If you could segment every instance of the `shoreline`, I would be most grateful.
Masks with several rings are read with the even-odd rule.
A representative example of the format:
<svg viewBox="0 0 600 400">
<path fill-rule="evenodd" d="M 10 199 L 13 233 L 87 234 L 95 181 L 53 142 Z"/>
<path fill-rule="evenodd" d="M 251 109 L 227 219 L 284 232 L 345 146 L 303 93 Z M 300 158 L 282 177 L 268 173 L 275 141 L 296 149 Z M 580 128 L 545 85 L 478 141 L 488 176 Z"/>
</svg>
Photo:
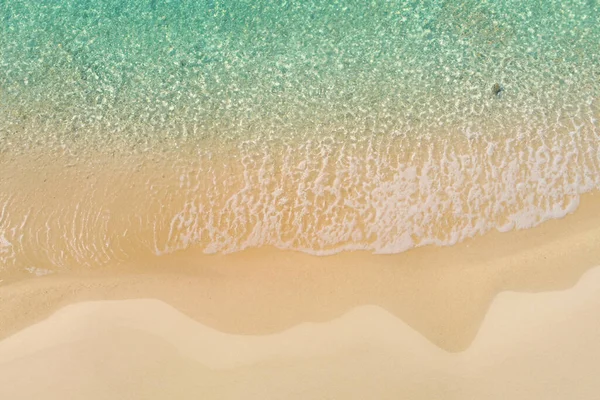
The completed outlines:
<svg viewBox="0 0 600 400">
<path fill-rule="evenodd" d="M 181 148 L 181 152 L 113 153 L 96 150 L 79 154 L 64 148 L 64 154 L 35 150 L 22 154 L 7 154 L 0 158 L 4 178 L 0 189 L 0 280 L 4 272 L 34 269 L 40 273 L 74 269 L 86 269 L 130 262 L 198 246 L 208 253 L 227 253 L 268 246 L 323 255 L 344 251 L 366 251 L 390 255 L 425 245 L 451 245 L 495 229 L 530 228 L 546 220 L 563 216 L 576 209 L 580 196 L 600 187 L 594 126 L 588 124 L 579 135 L 570 135 L 566 125 L 547 142 L 545 136 L 522 138 L 467 137 L 456 131 L 452 137 L 373 136 L 347 142 L 328 137 L 296 143 L 207 142 L 207 148 Z"/>
<path fill-rule="evenodd" d="M 492 232 L 449 247 L 425 246 L 395 255 L 375 255 L 364 252 L 350 252 L 322 257 L 272 249 L 256 249 L 225 255 L 206 255 L 194 250 L 140 260 L 97 271 L 65 273 L 9 282 L 0 283 L 0 303 L 5 305 L 0 313 L 0 340 L 44 318 L 65 305 L 86 301 L 150 298 L 161 300 L 201 323 L 227 333 L 259 335 L 275 333 L 305 322 L 322 322 L 334 319 L 358 306 L 376 305 L 396 316 L 437 346 L 452 352 L 465 350 L 475 338 L 490 305 L 497 294 L 505 291 L 534 292 L 561 290 L 573 286 L 588 269 L 600 264 L 600 205 L 597 192 L 582 196 L 581 204 L 575 213 L 562 219 L 548 221 L 532 229 L 504 233 Z"/>
</svg>

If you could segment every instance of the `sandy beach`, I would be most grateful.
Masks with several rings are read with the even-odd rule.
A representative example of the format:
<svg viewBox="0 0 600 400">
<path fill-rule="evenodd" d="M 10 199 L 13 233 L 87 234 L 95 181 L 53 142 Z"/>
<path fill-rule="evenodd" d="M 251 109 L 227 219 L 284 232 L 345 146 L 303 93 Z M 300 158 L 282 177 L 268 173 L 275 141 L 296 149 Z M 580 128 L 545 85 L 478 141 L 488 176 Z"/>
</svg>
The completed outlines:
<svg viewBox="0 0 600 400">
<path fill-rule="evenodd" d="M 264 248 L 226 255 L 204 255 L 191 250 L 97 271 L 59 274 L 27 279 L 6 275 L 0 287 L 0 397 L 14 399 L 113 398 L 308 399 L 341 398 L 474 399 L 593 399 L 600 389 L 596 379 L 600 329 L 600 234 L 600 207 L 597 193 L 584 195 L 577 211 L 563 219 L 549 221 L 533 229 L 503 233 L 493 232 L 450 247 L 429 246 L 396 255 L 374 255 L 353 251 L 325 258 Z"/>
<path fill-rule="evenodd" d="M 465 0 L 455 1 L 87 0 L 0 0 L 0 400 L 198 400 L 350 400 L 600 400 L 600 8 L 595 0 L 493 1 Z"/>
</svg>

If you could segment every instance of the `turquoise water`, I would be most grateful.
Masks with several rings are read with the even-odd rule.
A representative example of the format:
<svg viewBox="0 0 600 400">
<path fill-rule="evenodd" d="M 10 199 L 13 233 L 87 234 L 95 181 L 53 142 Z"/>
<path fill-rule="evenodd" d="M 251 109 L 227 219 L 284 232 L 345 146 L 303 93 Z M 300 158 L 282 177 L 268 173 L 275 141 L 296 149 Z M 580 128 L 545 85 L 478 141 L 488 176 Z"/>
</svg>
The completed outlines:
<svg viewBox="0 0 600 400">
<path fill-rule="evenodd" d="M 6 160 L 31 155 L 34 150 L 75 153 L 112 152 L 126 166 L 129 155 L 186 148 L 177 156 L 170 152 L 161 168 L 174 171 L 169 200 L 153 196 L 151 175 L 142 180 L 148 202 L 167 202 L 166 211 L 148 216 L 148 229 L 165 240 L 146 245 L 158 254 L 202 243 L 208 251 L 232 251 L 264 245 L 321 253 L 352 249 L 392 253 L 425 244 L 450 244 L 491 229 L 529 228 L 549 218 L 562 216 L 575 209 L 580 193 L 600 187 L 598 96 L 600 85 L 600 5 L 595 1 L 248 1 L 0 0 L 0 151 Z M 14 175 L 0 187 L 5 204 L 0 222 L 0 248 L 4 248 L 5 265 L 26 248 L 40 245 L 32 238 L 39 229 L 34 223 L 21 224 L 28 208 L 14 205 L 26 192 L 13 186 Z M 63 223 L 84 207 L 109 214 L 112 206 L 81 195 L 60 212 L 40 212 L 39 226 Z"/>
<path fill-rule="evenodd" d="M 58 140 L 67 142 L 80 136 L 102 140 L 123 139 L 135 131 L 144 138 L 214 135 L 224 137 L 310 135 L 319 124 L 329 123 L 356 135 L 385 134 L 409 125 L 427 136 L 435 123 L 482 130 L 498 124 L 503 126 L 562 110 L 574 111 L 597 96 L 600 78 L 600 10 L 596 1 L 282 1 L 81 1 L 7 0 L 0 2 L 0 76 L 3 146 L 15 129 L 40 124 L 48 131 L 31 135 L 60 135 Z M 498 99 L 491 95 L 495 82 L 504 89 Z"/>
</svg>

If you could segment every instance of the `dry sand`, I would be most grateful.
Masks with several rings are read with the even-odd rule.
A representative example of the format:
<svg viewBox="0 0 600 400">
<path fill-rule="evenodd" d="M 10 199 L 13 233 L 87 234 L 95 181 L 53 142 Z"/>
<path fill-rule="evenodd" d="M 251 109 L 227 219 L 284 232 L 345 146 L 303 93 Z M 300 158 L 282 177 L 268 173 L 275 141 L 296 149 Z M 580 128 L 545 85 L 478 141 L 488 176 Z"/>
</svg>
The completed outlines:
<svg viewBox="0 0 600 400">
<path fill-rule="evenodd" d="M 228 335 L 194 321 L 162 302 L 155 300 L 136 300 L 85 302 L 63 308 L 50 318 L 0 343 L 0 394 L 7 399 L 184 399 L 366 399 L 595 399 L 600 388 L 597 378 L 600 349 L 600 267 L 589 272 L 576 287 L 567 291 L 538 294 L 503 293 L 496 298 L 475 341 L 465 352 L 448 353 L 427 341 L 416 331 L 380 307 L 361 306 L 330 322 L 300 325 L 277 334 L 262 336 Z"/>
<path fill-rule="evenodd" d="M 600 263 L 600 195 L 588 194 L 575 214 L 530 230 L 505 233 L 492 233 L 449 248 L 422 248 L 392 256 L 375 256 L 363 253 L 346 253 L 330 257 L 315 257 L 265 248 L 226 256 L 204 256 L 192 250 L 103 271 L 18 280 L 18 276 L 4 276 L 0 291 L 0 364 L 0 399 L 255 399 L 382 399 L 597 399 L 600 388 L 596 378 L 600 369 L 600 269 L 594 267 Z"/>
</svg>

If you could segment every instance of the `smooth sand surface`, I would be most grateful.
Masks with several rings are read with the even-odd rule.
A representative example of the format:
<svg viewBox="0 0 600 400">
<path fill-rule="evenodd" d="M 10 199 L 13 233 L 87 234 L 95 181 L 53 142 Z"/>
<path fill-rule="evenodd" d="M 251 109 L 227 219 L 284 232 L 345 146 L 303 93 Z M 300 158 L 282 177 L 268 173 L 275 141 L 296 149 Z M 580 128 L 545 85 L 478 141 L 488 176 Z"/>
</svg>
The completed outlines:
<svg viewBox="0 0 600 400">
<path fill-rule="evenodd" d="M 563 291 L 533 294 L 505 292 L 495 299 L 473 344 L 462 353 L 449 353 L 433 345 L 401 320 L 377 306 L 361 306 L 330 322 L 303 324 L 273 335 L 255 336 L 226 334 L 194 321 L 163 302 L 152 299 L 86 302 L 65 307 L 46 320 L 0 342 L 0 397 L 8 399 L 116 399 L 130 398 L 159 399 L 183 398 L 236 399 L 342 399 L 386 398 L 429 399 L 595 399 L 600 390 L 597 378 L 600 346 L 600 267 L 587 272 L 575 288 Z"/>
<path fill-rule="evenodd" d="M 600 270 L 594 267 L 600 264 L 600 204 L 598 194 L 588 194 L 574 214 L 525 231 L 491 233 L 449 248 L 427 247 L 392 256 L 376 256 L 359 252 L 323 258 L 265 248 L 222 256 L 206 256 L 192 250 L 97 271 L 60 274 L 24 280 L 21 275 L 0 275 L 0 394 L 0 399 L 160 399 L 183 398 L 232 399 L 365 399 L 595 399 L 600 390 L 597 380 L 600 351 Z"/>
</svg>

